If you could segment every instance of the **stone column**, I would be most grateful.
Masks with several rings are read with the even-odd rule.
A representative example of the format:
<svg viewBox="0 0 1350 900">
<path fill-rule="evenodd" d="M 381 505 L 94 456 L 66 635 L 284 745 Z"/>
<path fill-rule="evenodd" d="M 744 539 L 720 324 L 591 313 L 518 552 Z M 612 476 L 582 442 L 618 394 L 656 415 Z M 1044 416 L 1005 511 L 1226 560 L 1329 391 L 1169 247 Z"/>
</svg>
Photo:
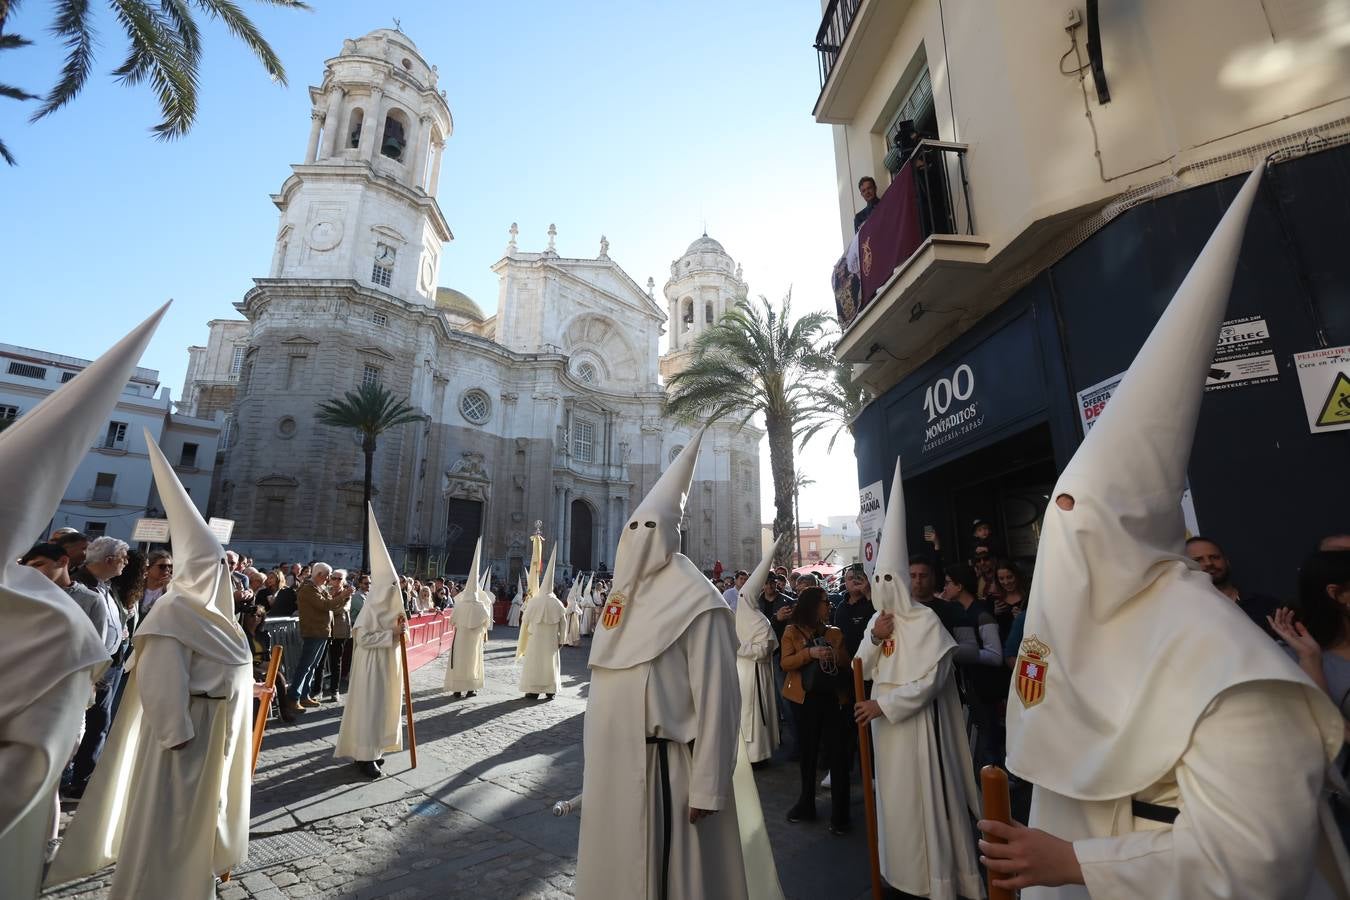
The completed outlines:
<svg viewBox="0 0 1350 900">
<path fill-rule="evenodd" d="M 548 536 L 555 542 L 559 540 L 562 532 L 563 520 L 563 488 L 560 486 L 555 486 L 555 510 L 553 534 Z M 544 550 L 546 556 L 548 552 L 547 549 Z"/>
<path fill-rule="evenodd" d="M 445 145 L 444 140 L 437 140 L 433 146 L 433 157 L 431 165 L 431 173 L 426 188 L 426 192 L 433 197 L 437 194 L 442 157 Z"/>
<path fill-rule="evenodd" d="M 559 538 L 561 562 L 565 565 L 570 564 L 571 558 L 570 554 L 571 532 L 571 512 L 572 492 L 571 488 L 564 488 L 563 494 L 562 525 Z"/>
<path fill-rule="evenodd" d="M 375 146 L 378 127 L 383 122 L 382 103 L 383 91 L 379 88 L 372 88 L 369 103 L 369 108 L 365 113 L 360 136 L 361 158 L 367 161 L 373 161 L 374 155 L 378 152 Z"/>
<path fill-rule="evenodd" d="M 335 155 L 338 146 L 339 130 L 339 114 L 346 91 L 340 86 L 335 86 L 331 92 L 323 126 L 323 158 L 330 158 Z"/>
<path fill-rule="evenodd" d="M 320 136 L 324 120 L 323 114 L 316 108 L 311 113 L 312 124 L 305 159 L 307 165 L 316 162 Z"/>
<path fill-rule="evenodd" d="M 423 187 L 423 180 L 427 170 L 427 161 L 431 122 L 430 117 L 423 116 L 418 119 L 418 129 L 411 169 L 411 186 L 415 188 Z"/>
</svg>

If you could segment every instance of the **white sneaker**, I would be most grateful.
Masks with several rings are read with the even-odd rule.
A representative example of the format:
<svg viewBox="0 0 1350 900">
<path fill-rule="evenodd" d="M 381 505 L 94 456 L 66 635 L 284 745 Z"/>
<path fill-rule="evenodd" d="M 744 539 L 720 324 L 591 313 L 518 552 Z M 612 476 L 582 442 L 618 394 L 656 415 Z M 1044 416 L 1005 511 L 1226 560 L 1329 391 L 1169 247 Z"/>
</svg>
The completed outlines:
<svg viewBox="0 0 1350 900">
<path fill-rule="evenodd" d="M 822 781 L 820 785 L 823 788 L 827 788 L 831 787 L 831 774 L 828 773 Z"/>
</svg>

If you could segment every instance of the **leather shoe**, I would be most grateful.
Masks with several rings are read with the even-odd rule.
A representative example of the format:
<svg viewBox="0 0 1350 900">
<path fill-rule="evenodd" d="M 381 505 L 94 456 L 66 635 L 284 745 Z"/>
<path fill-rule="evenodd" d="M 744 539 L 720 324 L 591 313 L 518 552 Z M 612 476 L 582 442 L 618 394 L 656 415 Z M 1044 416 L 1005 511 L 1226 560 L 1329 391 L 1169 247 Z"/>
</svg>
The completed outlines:
<svg viewBox="0 0 1350 900">
<path fill-rule="evenodd" d="M 360 773 L 369 778 L 376 779 L 381 777 L 382 773 L 379 767 L 372 761 L 359 761 L 354 764 Z"/>
<path fill-rule="evenodd" d="M 814 821 L 816 818 L 816 813 L 812 810 L 806 810 L 794 805 L 787 813 L 786 818 L 789 823 L 798 823 L 804 821 Z"/>
<path fill-rule="evenodd" d="M 320 706 L 320 703 L 312 698 L 306 697 L 297 701 L 299 707 L 305 709 L 315 708 Z"/>
</svg>

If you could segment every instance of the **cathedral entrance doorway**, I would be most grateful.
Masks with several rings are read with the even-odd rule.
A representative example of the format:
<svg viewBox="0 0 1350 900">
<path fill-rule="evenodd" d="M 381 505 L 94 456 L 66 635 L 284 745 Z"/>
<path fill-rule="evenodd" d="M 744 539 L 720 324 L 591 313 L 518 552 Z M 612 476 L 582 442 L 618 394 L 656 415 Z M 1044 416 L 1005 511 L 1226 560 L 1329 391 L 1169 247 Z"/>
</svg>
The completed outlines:
<svg viewBox="0 0 1350 900">
<path fill-rule="evenodd" d="M 481 532 L 483 502 L 458 498 L 449 498 L 448 505 L 445 572 L 450 575 L 463 576 L 467 574 L 472 564 L 473 551 Z"/>
<path fill-rule="evenodd" d="M 593 569 L 593 542 L 594 520 L 590 505 L 582 499 L 572 501 L 571 510 L 569 561 L 574 572 L 589 571 Z"/>
</svg>

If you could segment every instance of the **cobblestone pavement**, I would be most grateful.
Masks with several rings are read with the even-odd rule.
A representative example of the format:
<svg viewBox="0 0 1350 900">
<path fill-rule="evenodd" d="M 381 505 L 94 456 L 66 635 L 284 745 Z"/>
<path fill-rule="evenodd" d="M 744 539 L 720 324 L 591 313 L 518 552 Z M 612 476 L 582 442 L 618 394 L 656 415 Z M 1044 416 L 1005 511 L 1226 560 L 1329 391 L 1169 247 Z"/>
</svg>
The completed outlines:
<svg viewBox="0 0 1350 900">
<path fill-rule="evenodd" d="M 552 803 L 580 793 L 582 723 L 588 686 L 585 662 L 590 642 L 562 650 L 563 689 L 552 702 L 526 701 L 516 692 L 515 629 L 496 627 L 486 650 L 486 686 L 476 697 L 455 700 L 442 691 L 444 656 L 412 674 L 419 766 L 410 770 L 407 751 L 387 757 L 384 777 L 371 783 L 348 763 L 332 760 L 341 709 L 330 704 L 308 713 L 296 724 L 269 723 L 254 785 L 250 857 L 230 881 L 217 887 L 219 900 L 281 900 L 306 897 L 406 900 L 421 898 L 571 898 L 579 825 L 575 815 L 560 819 L 551 814 Z M 867 896 L 868 881 L 861 796 L 856 783 L 853 792 L 853 835 L 833 838 L 827 831 L 829 791 L 819 792 L 820 821 L 790 826 L 784 818 L 797 793 L 797 765 L 778 761 L 755 773 L 781 879 L 788 898 L 850 898 Z M 44 897 L 89 900 L 106 897 L 112 869 L 44 893 Z"/>
</svg>

